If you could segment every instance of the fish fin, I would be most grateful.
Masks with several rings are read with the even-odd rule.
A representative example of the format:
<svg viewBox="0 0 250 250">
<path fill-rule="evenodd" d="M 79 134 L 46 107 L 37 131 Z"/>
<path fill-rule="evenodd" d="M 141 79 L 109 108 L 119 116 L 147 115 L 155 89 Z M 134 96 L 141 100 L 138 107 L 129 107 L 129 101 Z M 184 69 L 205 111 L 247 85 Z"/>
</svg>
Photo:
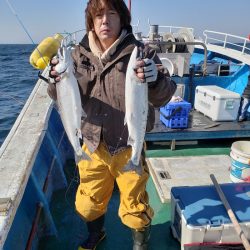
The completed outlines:
<svg viewBox="0 0 250 250">
<path fill-rule="evenodd" d="M 90 161 L 91 159 L 91 157 L 86 154 L 87 153 L 83 151 L 81 147 L 78 151 L 79 152 L 75 152 L 75 161 L 77 165 L 80 161 L 85 160 Z"/>
<path fill-rule="evenodd" d="M 139 175 L 141 176 L 142 174 L 142 169 L 141 164 L 135 165 L 137 164 L 134 164 L 130 159 L 129 162 L 124 166 L 123 171 L 124 172 L 134 171 Z"/>
<path fill-rule="evenodd" d="M 81 116 L 81 118 L 86 118 L 87 116 L 86 112 L 82 109 Z"/>
<path fill-rule="evenodd" d="M 131 147 L 134 143 L 135 142 L 133 138 L 129 136 L 127 141 L 127 145 L 131 145 Z"/>
<path fill-rule="evenodd" d="M 124 127 L 127 123 L 127 121 L 126 116 L 125 114 L 124 121 Z"/>
</svg>

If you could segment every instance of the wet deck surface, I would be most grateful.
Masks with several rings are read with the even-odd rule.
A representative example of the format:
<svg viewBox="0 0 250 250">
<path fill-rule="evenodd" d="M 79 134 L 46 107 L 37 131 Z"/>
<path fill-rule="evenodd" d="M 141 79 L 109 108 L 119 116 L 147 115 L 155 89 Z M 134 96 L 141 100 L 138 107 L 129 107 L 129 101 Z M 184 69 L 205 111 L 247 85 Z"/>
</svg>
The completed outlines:
<svg viewBox="0 0 250 250">
<path fill-rule="evenodd" d="M 250 137 L 250 121 L 239 122 L 235 121 L 225 121 L 219 122 L 213 121 L 208 117 L 197 111 L 192 110 L 189 115 L 188 128 L 180 129 L 174 129 L 168 128 L 160 121 L 159 116 L 159 112 L 157 111 L 155 112 L 156 116 L 155 118 L 156 122 L 153 130 L 146 134 L 145 141 L 153 141 L 176 140 L 194 140 L 203 139 L 226 138 L 232 138 L 236 137 L 239 138 L 246 137 Z"/>
</svg>

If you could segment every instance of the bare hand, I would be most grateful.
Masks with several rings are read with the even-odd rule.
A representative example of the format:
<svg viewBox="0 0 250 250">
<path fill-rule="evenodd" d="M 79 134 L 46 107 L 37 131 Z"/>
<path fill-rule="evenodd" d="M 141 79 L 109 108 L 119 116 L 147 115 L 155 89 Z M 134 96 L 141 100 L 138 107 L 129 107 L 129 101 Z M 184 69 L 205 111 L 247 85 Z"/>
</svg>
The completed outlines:
<svg viewBox="0 0 250 250">
<path fill-rule="evenodd" d="M 144 68 L 145 64 L 143 60 L 138 60 L 136 64 L 135 71 L 136 76 L 142 81 L 140 82 L 145 82 L 144 71 L 143 66 Z"/>
<path fill-rule="evenodd" d="M 53 58 L 52 59 L 50 63 L 51 67 L 49 74 L 49 76 L 55 80 L 55 82 L 59 82 L 61 79 L 61 78 L 58 73 L 55 69 L 55 67 L 59 62 L 59 60 L 55 57 Z"/>
</svg>

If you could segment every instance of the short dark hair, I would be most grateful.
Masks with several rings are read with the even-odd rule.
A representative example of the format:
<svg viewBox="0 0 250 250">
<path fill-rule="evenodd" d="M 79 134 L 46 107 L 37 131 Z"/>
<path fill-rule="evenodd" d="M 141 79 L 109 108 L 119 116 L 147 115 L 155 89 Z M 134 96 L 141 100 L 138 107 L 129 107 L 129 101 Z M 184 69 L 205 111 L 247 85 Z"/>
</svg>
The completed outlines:
<svg viewBox="0 0 250 250">
<path fill-rule="evenodd" d="M 103 3 L 107 5 L 108 7 L 113 8 L 116 10 L 120 17 L 121 24 L 121 28 L 125 28 L 129 26 L 130 26 L 131 20 L 131 16 L 129 11 L 124 1 L 125 0 L 89 0 L 89 1 L 85 10 L 85 21 L 87 32 L 87 33 L 93 29 L 94 27 L 93 19 L 95 15 L 101 8 L 101 3 Z"/>
</svg>

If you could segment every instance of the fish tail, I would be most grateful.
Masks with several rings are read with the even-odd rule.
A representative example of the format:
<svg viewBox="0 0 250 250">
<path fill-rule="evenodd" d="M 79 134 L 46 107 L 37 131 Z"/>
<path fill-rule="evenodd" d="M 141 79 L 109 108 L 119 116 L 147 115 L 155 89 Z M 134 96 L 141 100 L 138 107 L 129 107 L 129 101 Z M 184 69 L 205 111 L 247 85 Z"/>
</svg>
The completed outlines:
<svg viewBox="0 0 250 250">
<path fill-rule="evenodd" d="M 83 159 L 81 160 L 86 160 L 90 161 L 91 160 L 90 156 L 88 156 L 84 151 L 81 158 Z"/>
<path fill-rule="evenodd" d="M 141 176 L 142 174 L 142 169 L 141 164 L 135 165 L 137 164 L 134 164 L 130 159 L 129 162 L 124 166 L 123 171 L 125 172 L 134 171 L 139 175 Z"/>
</svg>

